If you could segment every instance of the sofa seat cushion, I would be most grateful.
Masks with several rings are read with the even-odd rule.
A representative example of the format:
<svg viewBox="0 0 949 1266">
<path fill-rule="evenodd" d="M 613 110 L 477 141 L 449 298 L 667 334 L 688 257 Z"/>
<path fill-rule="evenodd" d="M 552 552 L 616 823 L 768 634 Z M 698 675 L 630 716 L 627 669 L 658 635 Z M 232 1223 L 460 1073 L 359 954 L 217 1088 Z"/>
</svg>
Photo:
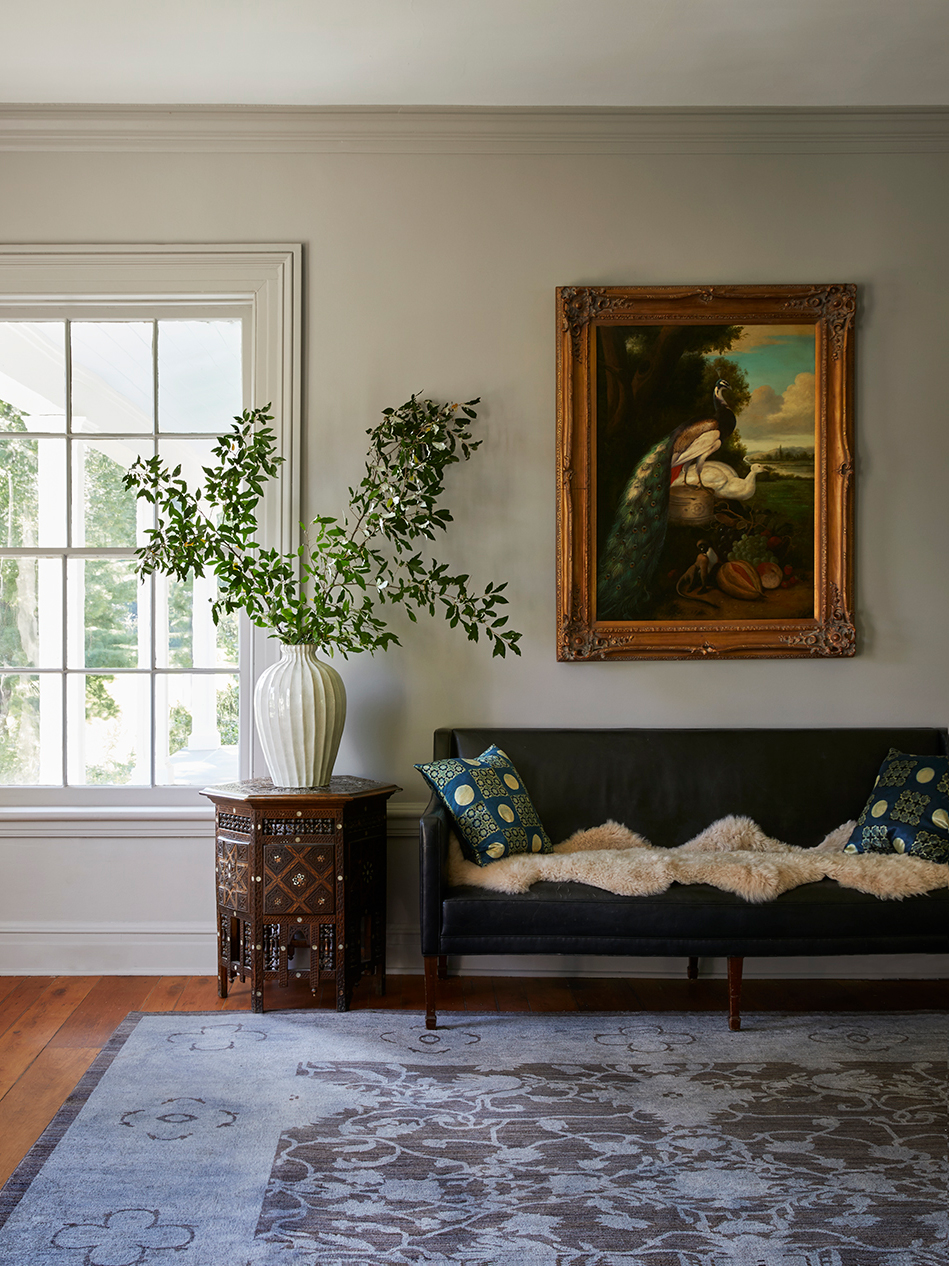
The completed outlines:
<svg viewBox="0 0 949 1266">
<path fill-rule="evenodd" d="M 864 942 L 906 937 L 919 941 L 934 940 L 933 953 L 944 947 L 949 923 L 949 888 L 907 899 L 885 901 L 826 879 L 797 887 L 768 902 L 756 904 L 710 886 L 673 884 L 665 892 L 645 897 L 619 896 L 585 884 L 540 882 L 518 895 L 489 892 L 475 887 L 448 888 L 442 903 L 442 939 L 505 941 L 506 948 L 488 952 L 515 952 L 512 945 L 544 939 L 547 950 L 525 949 L 521 952 L 578 952 L 576 945 L 565 951 L 562 943 L 579 940 L 647 942 L 750 941 L 775 944 L 775 953 L 807 953 L 804 949 L 788 950 L 787 943 L 854 941 L 854 951 L 862 950 Z M 636 953 L 636 949 L 591 950 L 602 953 Z M 451 948 L 442 952 L 475 952 Z"/>
</svg>

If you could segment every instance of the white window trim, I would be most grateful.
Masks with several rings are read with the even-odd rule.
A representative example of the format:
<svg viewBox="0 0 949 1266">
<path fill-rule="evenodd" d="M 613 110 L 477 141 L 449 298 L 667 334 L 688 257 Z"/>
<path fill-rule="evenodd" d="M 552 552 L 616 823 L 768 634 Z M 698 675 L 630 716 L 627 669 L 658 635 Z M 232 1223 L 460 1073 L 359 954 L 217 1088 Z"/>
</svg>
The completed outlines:
<svg viewBox="0 0 949 1266">
<path fill-rule="evenodd" d="M 286 459 L 284 478 L 272 482 L 262 507 L 261 540 L 282 552 L 296 547 L 299 531 L 302 394 L 302 244 L 143 244 L 111 246 L 77 244 L 25 245 L 0 246 L 0 319 L 37 320 L 67 306 L 85 316 L 115 315 L 151 304 L 158 314 L 211 304 L 239 312 L 249 324 L 249 405 L 271 404 L 278 453 Z M 72 786 L 63 788 L 3 787 L 0 822 L 30 806 L 53 813 L 137 807 L 155 812 L 200 804 L 195 787 L 113 788 Z M 259 671 L 276 657 L 276 646 L 263 630 L 252 629 L 240 676 L 242 697 L 249 701 Z M 250 707 L 243 707 L 243 777 L 262 766 Z"/>
</svg>

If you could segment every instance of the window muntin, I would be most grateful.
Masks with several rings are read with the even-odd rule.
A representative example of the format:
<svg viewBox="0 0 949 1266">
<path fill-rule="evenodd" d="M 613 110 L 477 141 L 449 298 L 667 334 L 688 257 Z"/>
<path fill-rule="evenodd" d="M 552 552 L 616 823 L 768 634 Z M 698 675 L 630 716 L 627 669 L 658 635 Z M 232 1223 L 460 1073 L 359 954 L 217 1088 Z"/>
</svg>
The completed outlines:
<svg viewBox="0 0 949 1266">
<path fill-rule="evenodd" d="M 236 622 L 215 627 L 209 615 L 214 579 L 181 585 L 156 576 L 139 583 L 133 569 L 134 550 L 154 521 L 153 510 L 122 488 L 122 475 L 135 458 L 157 452 L 194 485 L 208 461 L 213 440 L 243 406 L 242 319 L 201 314 L 185 317 L 0 321 L 0 687 L 0 786 L 193 786 L 237 776 L 240 686 Z"/>
</svg>

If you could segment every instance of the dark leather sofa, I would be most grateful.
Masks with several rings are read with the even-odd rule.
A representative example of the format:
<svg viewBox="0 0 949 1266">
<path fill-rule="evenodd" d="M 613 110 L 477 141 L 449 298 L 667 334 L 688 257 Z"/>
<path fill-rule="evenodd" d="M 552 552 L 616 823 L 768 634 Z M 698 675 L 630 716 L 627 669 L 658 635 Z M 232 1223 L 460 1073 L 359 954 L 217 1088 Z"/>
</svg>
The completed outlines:
<svg viewBox="0 0 949 1266">
<path fill-rule="evenodd" d="M 929 755 L 949 752 L 949 736 L 944 728 L 737 729 L 675 730 L 524 729 L 490 728 L 439 729 L 435 734 L 434 757 L 477 756 L 494 742 L 512 759 L 553 842 L 614 818 L 661 847 L 681 844 L 726 814 L 748 815 L 769 835 L 790 844 L 813 847 L 838 825 L 860 814 L 888 748 Z M 699 955 L 728 958 L 730 1026 L 740 1028 L 739 998 L 743 957 L 937 953 L 949 951 L 949 889 L 922 896 L 884 901 L 826 880 L 797 887 L 771 902 L 756 904 L 706 885 L 673 885 L 666 892 L 650 897 L 622 897 L 584 884 L 541 882 L 522 895 L 505 895 L 470 886 L 450 887 L 444 878 L 451 818 L 434 795 L 420 822 L 421 943 L 425 963 L 426 1027 L 436 1027 L 437 979 L 443 976 L 448 955 L 525 954 L 684 956 L 694 977 Z"/>
</svg>

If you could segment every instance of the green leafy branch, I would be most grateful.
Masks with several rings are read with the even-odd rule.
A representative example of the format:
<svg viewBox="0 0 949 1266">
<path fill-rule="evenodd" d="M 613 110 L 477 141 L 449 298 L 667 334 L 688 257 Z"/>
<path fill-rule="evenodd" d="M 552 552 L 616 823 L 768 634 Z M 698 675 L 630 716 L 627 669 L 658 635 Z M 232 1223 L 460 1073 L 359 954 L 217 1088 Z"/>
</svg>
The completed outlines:
<svg viewBox="0 0 949 1266">
<path fill-rule="evenodd" d="M 446 468 L 473 455 L 482 442 L 471 437 L 475 401 L 441 405 L 412 396 L 403 406 L 384 410 L 381 424 L 368 431 L 371 443 L 363 480 L 349 492 L 349 513 L 342 519 L 321 515 L 306 526 L 300 547 L 284 554 L 257 542 L 257 511 L 267 480 L 274 478 L 280 465 L 269 406 L 244 412 L 213 449 L 218 464 L 204 468 L 205 489 L 192 492 L 181 477 L 181 466 L 169 471 L 158 456 L 137 460 L 125 477 L 125 486 L 157 507 L 159 526 L 149 531 L 147 544 L 137 551 L 139 575 L 161 572 L 182 580 L 212 572 L 217 578 L 218 595 L 211 610 L 216 624 L 224 614 L 243 609 L 252 621 L 288 643 L 312 643 L 345 655 L 399 644 L 380 610 L 386 603 L 401 606 L 414 623 L 418 612 L 442 613 L 452 627 L 461 626 L 473 642 L 484 634 L 496 656 L 519 652 L 520 634 L 506 627 L 504 584 L 489 583 L 482 592 L 472 592 L 467 574 L 451 575 L 446 564 L 424 557 L 418 543 L 435 540 L 453 518 L 441 503 Z"/>
</svg>

